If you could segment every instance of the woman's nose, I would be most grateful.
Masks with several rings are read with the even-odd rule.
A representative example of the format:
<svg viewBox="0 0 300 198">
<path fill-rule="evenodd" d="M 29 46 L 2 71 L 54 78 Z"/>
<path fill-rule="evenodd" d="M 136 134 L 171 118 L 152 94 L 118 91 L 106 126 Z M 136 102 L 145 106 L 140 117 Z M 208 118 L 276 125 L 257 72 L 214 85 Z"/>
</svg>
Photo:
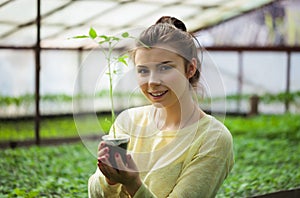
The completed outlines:
<svg viewBox="0 0 300 198">
<path fill-rule="evenodd" d="M 152 73 L 151 73 L 148 80 L 148 84 L 151 85 L 160 85 L 161 83 L 160 75 L 154 72 Z"/>
</svg>

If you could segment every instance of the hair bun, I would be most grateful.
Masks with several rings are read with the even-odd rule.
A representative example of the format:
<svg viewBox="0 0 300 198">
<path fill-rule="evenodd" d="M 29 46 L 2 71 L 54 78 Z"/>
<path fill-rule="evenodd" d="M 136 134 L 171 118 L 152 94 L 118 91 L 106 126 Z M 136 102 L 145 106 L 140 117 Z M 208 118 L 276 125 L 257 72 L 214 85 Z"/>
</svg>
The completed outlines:
<svg viewBox="0 0 300 198">
<path fill-rule="evenodd" d="M 180 20 L 174 17 L 168 16 L 162 16 L 161 18 L 157 20 L 155 24 L 162 23 L 167 23 L 173 25 L 177 28 L 181 30 L 186 32 L 187 30 L 185 24 Z"/>
</svg>

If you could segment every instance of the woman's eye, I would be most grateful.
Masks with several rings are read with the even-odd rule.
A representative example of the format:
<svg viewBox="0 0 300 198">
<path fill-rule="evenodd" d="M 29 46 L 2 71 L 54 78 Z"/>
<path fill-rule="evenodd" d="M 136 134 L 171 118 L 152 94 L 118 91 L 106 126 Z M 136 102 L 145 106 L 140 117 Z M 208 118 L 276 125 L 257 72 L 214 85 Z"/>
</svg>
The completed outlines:
<svg viewBox="0 0 300 198">
<path fill-rule="evenodd" d="M 166 65 L 162 65 L 160 68 L 161 71 L 165 71 L 173 68 L 171 67 L 173 66 Z"/>
<path fill-rule="evenodd" d="M 139 74 L 144 74 L 148 73 L 148 70 L 144 68 L 138 68 L 137 71 Z"/>
</svg>

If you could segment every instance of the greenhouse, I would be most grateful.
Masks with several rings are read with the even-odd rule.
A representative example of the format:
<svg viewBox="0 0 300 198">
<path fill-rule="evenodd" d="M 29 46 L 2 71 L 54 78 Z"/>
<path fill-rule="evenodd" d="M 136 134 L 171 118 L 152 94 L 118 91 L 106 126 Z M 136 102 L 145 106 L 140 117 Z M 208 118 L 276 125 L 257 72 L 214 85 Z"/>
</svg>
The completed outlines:
<svg viewBox="0 0 300 198">
<path fill-rule="evenodd" d="M 197 89 L 193 96 L 193 100 L 204 113 L 214 117 L 230 131 L 233 139 L 234 165 L 214 197 L 300 197 L 300 144 L 300 2 L 296 0 L 166 0 L 162 1 L 156 0 L 0 0 L 0 169 L 0 197 L 88 197 L 88 180 L 97 167 L 97 149 L 102 137 L 114 129 L 119 115 L 137 107 L 150 106 L 152 102 L 146 97 L 136 73 L 136 58 L 139 44 L 147 50 L 152 49 L 138 39 L 144 30 L 157 22 L 161 16 L 171 16 L 183 21 L 194 42 L 201 65 Z M 151 96 L 158 101 L 157 93 Z M 190 122 L 188 117 L 183 125 Z M 165 147 L 172 145 L 167 141 Z M 194 109 L 190 118 L 194 115 Z"/>
</svg>

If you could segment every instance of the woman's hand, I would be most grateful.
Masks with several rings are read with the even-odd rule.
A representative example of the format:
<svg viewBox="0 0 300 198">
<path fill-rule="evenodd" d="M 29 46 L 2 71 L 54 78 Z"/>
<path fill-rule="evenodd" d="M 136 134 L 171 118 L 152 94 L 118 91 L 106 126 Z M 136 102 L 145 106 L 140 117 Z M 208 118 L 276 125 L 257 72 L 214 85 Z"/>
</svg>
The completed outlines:
<svg viewBox="0 0 300 198">
<path fill-rule="evenodd" d="M 98 164 L 97 162 L 98 167 L 104 175 L 106 178 L 107 183 L 111 185 L 117 184 L 117 182 L 114 182 L 110 180 L 108 175 L 105 174 L 105 170 L 104 172 L 101 170 L 105 169 L 103 167 L 104 164 L 102 164 L 101 159 L 105 159 L 105 158 L 109 159 L 109 147 L 106 146 L 104 141 L 100 142 L 100 143 L 98 147 L 98 154 L 97 152 L 98 160 Z"/>
<path fill-rule="evenodd" d="M 115 158 L 118 169 L 113 168 L 110 162 L 109 161 L 109 149 L 105 144 L 104 142 L 101 142 L 98 149 L 98 166 L 101 171 L 106 178 L 107 182 L 111 185 L 113 185 L 119 183 L 123 184 L 126 189 L 131 196 L 133 196 L 142 184 L 137 167 L 131 156 L 132 155 L 126 155 L 127 161 L 125 165 L 119 153 L 115 153 Z"/>
</svg>

